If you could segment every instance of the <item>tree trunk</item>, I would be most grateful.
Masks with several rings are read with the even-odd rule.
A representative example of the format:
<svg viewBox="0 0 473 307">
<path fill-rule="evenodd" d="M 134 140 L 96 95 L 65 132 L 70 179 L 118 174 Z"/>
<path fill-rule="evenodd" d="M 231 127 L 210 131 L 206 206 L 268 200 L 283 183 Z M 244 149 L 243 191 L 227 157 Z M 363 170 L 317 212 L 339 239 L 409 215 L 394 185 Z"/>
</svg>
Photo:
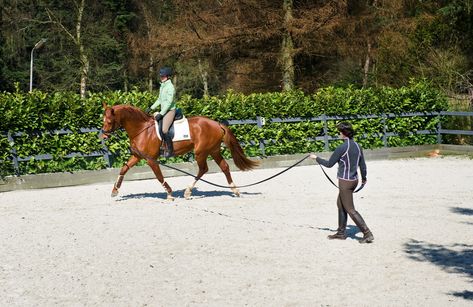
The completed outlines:
<svg viewBox="0 0 473 307">
<path fill-rule="evenodd" d="M 176 74 L 174 73 L 172 78 L 172 82 L 174 86 L 175 90 L 175 93 L 177 93 L 178 89 L 178 79 Z"/>
<path fill-rule="evenodd" d="M 204 97 L 208 97 L 209 94 L 208 89 L 208 74 L 206 70 L 203 67 L 199 58 L 198 60 L 198 64 L 199 72 L 201 76 L 203 84 L 203 95 Z"/>
<path fill-rule="evenodd" d="M 81 50 L 81 57 L 80 55 L 81 60 L 81 64 L 80 81 L 80 94 L 81 98 L 85 98 L 85 93 L 86 93 L 88 77 L 89 67 L 89 61 L 87 57 L 83 52 L 83 50 Z M 84 48 L 79 48 L 82 49 Z"/>
<path fill-rule="evenodd" d="M 469 111 L 472 110 L 473 110 L 473 87 L 469 87 L 468 89 L 469 101 Z M 473 121 L 472 123 L 472 131 L 473 129 Z"/>
<path fill-rule="evenodd" d="M 152 36 L 152 27 L 151 22 L 153 17 L 151 15 L 149 10 L 146 5 L 143 1 L 136 1 L 140 8 L 143 13 L 144 20 L 146 24 L 146 28 L 148 40 L 151 41 L 153 37 Z M 148 91 L 152 93 L 154 86 L 154 81 L 155 75 L 154 77 L 155 72 L 154 71 L 155 59 L 151 51 L 149 52 L 148 73 Z"/>
<path fill-rule="evenodd" d="M 128 79 L 127 71 L 126 67 L 123 71 L 124 87 L 124 91 L 127 92 L 128 92 L 128 86 L 129 88 Z"/>
<path fill-rule="evenodd" d="M 369 72 L 371 60 L 371 44 L 369 40 L 367 42 L 367 52 L 364 66 L 363 73 L 364 71 L 363 78 L 363 87 L 365 88 L 367 86 L 369 77 Z"/>
<path fill-rule="evenodd" d="M 82 19 L 85 7 L 85 0 L 80 0 L 81 3 L 75 2 L 77 9 L 77 17 L 75 27 L 75 32 L 71 31 L 62 23 L 61 19 L 56 17 L 50 9 L 46 8 L 46 11 L 49 17 L 50 22 L 55 24 L 70 37 L 74 44 L 78 49 L 79 54 L 80 68 L 79 75 L 80 73 L 80 94 L 81 98 L 84 98 L 86 92 L 88 79 L 89 67 L 89 60 L 87 54 L 86 54 L 84 45 L 81 38 L 82 23 Z"/>
<path fill-rule="evenodd" d="M 293 0 L 283 0 L 284 22 L 284 30 L 283 37 L 281 54 L 282 72 L 282 87 L 284 91 L 292 90 L 294 87 L 294 58 L 293 60 L 294 52 L 294 46 L 292 37 L 290 29 L 293 17 L 292 13 L 293 9 Z"/>
<path fill-rule="evenodd" d="M 76 44 L 79 49 L 80 60 L 81 64 L 80 73 L 80 94 L 81 98 L 85 98 L 86 89 L 87 87 L 89 68 L 89 60 L 85 52 L 85 49 L 81 39 L 81 29 L 82 23 L 81 25 L 84 10 L 85 6 L 85 0 L 81 0 L 78 8 L 78 12 L 76 26 Z"/>
<path fill-rule="evenodd" d="M 151 92 L 153 91 L 154 83 L 153 85 L 154 75 L 154 58 L 152 54 L 150 52 L 149 58 L 148 75 L 148 91 Z"/>
</svg>

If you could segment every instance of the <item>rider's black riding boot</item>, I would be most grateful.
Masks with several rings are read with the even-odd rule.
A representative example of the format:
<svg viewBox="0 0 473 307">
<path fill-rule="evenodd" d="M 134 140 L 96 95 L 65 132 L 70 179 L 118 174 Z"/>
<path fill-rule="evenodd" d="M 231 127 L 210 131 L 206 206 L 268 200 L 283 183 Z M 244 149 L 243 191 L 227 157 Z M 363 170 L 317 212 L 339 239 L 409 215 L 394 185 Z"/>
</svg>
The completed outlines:
<svg viewBox="0 0 473 307">
<path fill-rule="evenodd" d="M 338 212 L 338 228 L 336 233 L 328 236 L 328 239 L 333 240 L 331 239 L 336 239 L 345 240 L 346 238 L 345 229 L 346 231 L 347 219 L 347 212 L 342 209 L 339 209 Z"/>
<path fill-rule="evenodd" d="M 173 145 L 172 137 L 168 134 L 170 133 L 166 133 L 165 135 L 164 133 L 164 140 L 166 144 L 166 150 L 164 154 L 165 159 L 166 158 L 170 158 L 174 156 Z"/>
<path fill-rule="evenodd" d="M 358 227 L 362 232 L 364 236 L 363 237 L 359 242 L 360 243 L 369 243 L 373 242 L 374 238 L 374 237 L 370 230 L 361 216 L 356 210 L 354 213 L 350 215 L 353 220 Z"/>
</svg>

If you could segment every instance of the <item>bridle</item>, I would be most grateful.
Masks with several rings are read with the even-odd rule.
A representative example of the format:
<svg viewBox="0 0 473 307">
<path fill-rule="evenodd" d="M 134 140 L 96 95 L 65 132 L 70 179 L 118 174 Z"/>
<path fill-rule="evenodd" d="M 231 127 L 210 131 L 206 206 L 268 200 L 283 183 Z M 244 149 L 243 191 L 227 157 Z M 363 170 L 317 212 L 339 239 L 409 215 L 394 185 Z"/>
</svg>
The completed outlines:
<svg viewBox="0 0 473 307">
<path fill-rule="evenodd" d="M 120 128 L 121 128 L 121 126 L 120 124 L 115 127 L 115 125 L 116 121 L 114 120 L 113 119 L 112 128 L 108 130 L 101 129 L 101 133 L 108 138 L 109 137 L 110 137 L 112 133 L 113 133 Z M 112 112 L 113 114 L 113 110 L 112 108 Z"/>
<path fill-rule="evenodd" d="M 118 126 L 118 127 L 107 130 L 101 129 L 101 133 L 106 136 L 109 137 L 110 135 L 122 127 L 120 126 Z M 154 122 L 153 122 L 142 129 L 132 137 L 128 137 L 131 139 L 129 140 L 132 140 L 140 134 L 150 127 L 155 125 Z"/>
<path fill-rule="evenodd" d="M 118 128 L 113 128 L 109 130 L 100 129 L 102 130 L 100 130 L 103 135 L 107 137 L 110 137 L 112 133 L 113 133 L 118 129 L 121 127 L 116 127 Z"/>
</svg>

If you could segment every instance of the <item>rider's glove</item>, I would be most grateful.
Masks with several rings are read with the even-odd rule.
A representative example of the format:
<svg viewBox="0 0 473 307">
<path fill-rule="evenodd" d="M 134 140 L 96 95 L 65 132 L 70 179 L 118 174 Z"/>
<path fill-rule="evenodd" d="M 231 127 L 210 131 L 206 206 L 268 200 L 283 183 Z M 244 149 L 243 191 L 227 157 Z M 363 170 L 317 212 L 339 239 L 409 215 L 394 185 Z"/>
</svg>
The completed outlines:
<svg viewBox="0 0 473 307">
<path fill-rule="evenodd" d="M 145 111 L 146 113 L 150 113 L 151 109 L 149 106 Z"/>
<path fill-rule="evenodd" d="M 155 118 L 156 118 L 156 121 L 158 121 L 162 119 L 163 117 L 163 115 L 159 113 L 158 113 Z"/>
</svg>

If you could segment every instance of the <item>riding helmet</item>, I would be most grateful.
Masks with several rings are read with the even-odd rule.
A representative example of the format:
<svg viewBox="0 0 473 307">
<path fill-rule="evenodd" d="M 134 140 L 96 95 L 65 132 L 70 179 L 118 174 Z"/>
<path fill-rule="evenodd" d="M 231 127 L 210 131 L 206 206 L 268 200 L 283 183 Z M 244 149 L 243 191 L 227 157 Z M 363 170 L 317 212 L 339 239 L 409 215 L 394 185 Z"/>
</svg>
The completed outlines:
<svg viewBox="0 0 473 307">
<path fill-rule="evenodd" d="M 160 77 L 164 77 L 164 76 L 168 77 L 172 75 L 172 69 L 169 67 L 162 67 L 159 72 Z"/>
</svg>

